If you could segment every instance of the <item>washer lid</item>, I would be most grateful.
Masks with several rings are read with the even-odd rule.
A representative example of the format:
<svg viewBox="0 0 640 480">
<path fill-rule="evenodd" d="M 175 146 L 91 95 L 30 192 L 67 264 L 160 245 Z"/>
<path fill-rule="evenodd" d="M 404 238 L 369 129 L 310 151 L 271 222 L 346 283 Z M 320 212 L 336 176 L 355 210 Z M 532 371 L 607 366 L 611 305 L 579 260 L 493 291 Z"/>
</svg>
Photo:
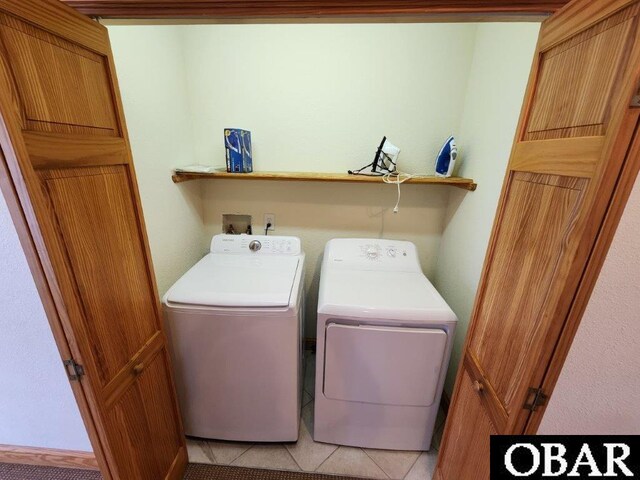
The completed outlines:
<svg viewBox="0 0 640 480">
<path fill-rule="evenodd" d="M 166 299 L 168 303 L 190 305 L 225 307 L 288 307 L 299 260 L 298 256 L 272 256 L 226 255 L 208 254 L 177 281 L 167 294 Z"/>
</svg>

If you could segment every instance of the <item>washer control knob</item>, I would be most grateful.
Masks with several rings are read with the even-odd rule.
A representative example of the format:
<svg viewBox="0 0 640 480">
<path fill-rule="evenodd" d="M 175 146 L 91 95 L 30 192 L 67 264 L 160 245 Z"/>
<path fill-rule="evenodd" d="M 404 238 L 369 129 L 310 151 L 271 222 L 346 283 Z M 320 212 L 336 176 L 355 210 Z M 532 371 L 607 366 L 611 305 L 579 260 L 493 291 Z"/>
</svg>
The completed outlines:
<svg viewBox="0 0 640 480">
<path fill-rule="evenodd" d="M 396 257 L 397 251 L 397 249 L 393 247 L 391 247 L 387 249 L 387 252 L 388 256 L 393 258 Z"/>
<path fill-rule="evenodd" d="M 257 240 L 252 240 L 249 245 L 249 249 L 253 252 L 256 252 L 260 250 L 262 246 L 261 242 Z"/>
</svg>

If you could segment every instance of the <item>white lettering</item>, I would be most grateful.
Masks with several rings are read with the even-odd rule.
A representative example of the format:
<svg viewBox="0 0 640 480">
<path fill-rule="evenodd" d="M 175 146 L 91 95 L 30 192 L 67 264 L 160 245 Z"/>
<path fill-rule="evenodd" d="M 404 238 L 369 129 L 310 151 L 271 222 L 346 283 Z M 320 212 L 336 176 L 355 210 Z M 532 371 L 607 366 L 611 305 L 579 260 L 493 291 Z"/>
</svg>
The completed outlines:
<svg viewBox="0 0 640 480">
<path fill-rule="evenodd" d="M 621 473 L 628 477 L 633 477 L 634 475 L 623 462 L 630 454 L 630 447 L 626 444 L 621 443 L 617 444 L 611 444 L 605 443 L 604 445 L 607 451 L 607 470 L 604 476 L 613 477 L 617 477 L 615 469 L 615 465 L 617 465 Z M 618 446 L 622 450 L 622 454 L 616 458 L 615 454 L 615 450 Z"/>
<path fill-rule="evenodd" d="M 543 476 L 548 477 L 554 477 L 562 475 L 567 471 L 568 463 L 563 456 L 566 454 L 566 448 L 564 445 L 557 443 L 548 443 L 550 444 L 543 443 L 542 446 L 544 450 L 544 469 Z M 554 460 L 558 465 L 558 470 L 553 471 L 553 466 Z M 554 448 L 557 453 L 553 454 Z"/>
<path fill-rule="evenodd" d="M 596 462 L 588 445 L 589 444 L 584 443 L 582 447 L 571 472 L 566 476 L 571 477 L 578 477 L 582 476 L 578 472 L 578 468 L 581 466 L 588 466 L 592 469 L 588 476 L 593 477 L 599 477 L 603 476 L 603 475 L 598 468 Z"/>
<path fill-rule="evenodd" d="M 509 448 L 505 454 L 505 466 L 510 473 L 515 476 L 520 477 L 529 476 L 535 472 L 539 468 L 540 464 L 540 454 L 534 445 L 527 443 L 518 443 L 513 445 Z M 515 469 L 513 465 L 512 458 L 513 453 L 516 449 L 521 447 L 526 449 L 530 451 L 532 455 L 533 460 L 533 464 L 530 470 L 526 472 L 521 472 Z"/>
</svg>

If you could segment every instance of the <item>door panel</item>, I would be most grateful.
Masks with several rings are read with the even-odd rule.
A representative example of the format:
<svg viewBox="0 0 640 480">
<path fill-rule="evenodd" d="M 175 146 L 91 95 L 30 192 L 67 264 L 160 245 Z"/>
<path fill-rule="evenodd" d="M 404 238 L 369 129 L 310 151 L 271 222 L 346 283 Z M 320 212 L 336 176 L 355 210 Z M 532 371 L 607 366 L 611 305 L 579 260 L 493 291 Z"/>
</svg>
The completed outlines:
<svg viewBox="0 0 640 480">
<path fill-rule="evenodd" d="M 131 157 L 106 30 L 101 26 L 53 0 L 0 1 L 0 87 L 0 114 L 0 142 L 10 174 L 11 194 L 17 193 L 39 256 L 32 270 L 48 287 L 41 291 L 56 308 L 49 317 L 52 323 L 58 322 L 65 337 L 56 341 L 67 343 L 74 360 L 83 366 L 85 374 L 74 391 L 89 407 L 82 417 L 95 428 L 88 429 L 105 479 L 152 480 L 181 478 L 187 459 L 155 282 Z"/>
<path fill-rule="evenodd" d="M 106 63 L 103 57 L 77 45 L 43 31 L 9 15 L 0 15 L 1 34 L 7 56 L 16 82 L 19 86 L 26 122 L 26 126 L 29 130 L 85 133 L 93 135 L 118 135 L 114 103 L 109 84 L 109 76 Z"/>
<path fill-rule="evenodd" d="M 539 334 L 546 331 L 551 318 L 542 315 L 549 297 L 549 289 L 563 269 L 558 268 L 561 261 L 567 261 L 572 255 L 564 249 L 570 244 L 575 251 L 574 236 L 580 233 L 575 231 L 576 216 L 583 201 L 587 180 L 515 171 L 510 182 L 510 189 L 505 200 L 505 208 L 494 248 L 492 264 L 486 278 L 487 284 L 482 305 L 478 309 L 474 334 L 469 343 L 467 352 L 473 355 L 481 369 L 482 376 L 490 382 L 507 415 L 519 410 L 518 379 L 522 376 L 531 353 L 537 351 L 544 337 Z"/>
<path fill-rule="evenodd" d="M 168 366 L 163 355 L 156 355 L 145 370 L 125 392 L 110 409 L 106 420 L 108 433 L 119 440 L 114 447 L 116 456 L 125 461 L 118 465 L 120 478 L 133 479 L 162 479 L 170 469 L 175 457 L 175 452 L 181 447 L 175 422 L 171 421 L 171 417 L 167 418 L 166 412 L 171 410 L 171 386 L 168 381 Z M 141 416 L 139 412 L 146 412 Z"/>
<path fill-rule="evenodd" d="M 476 391 L 471 377 L 467 372 L 463 372 L 463 377 L 460 382 L 458 399 L 459 405 L 455 410 L 451 411 L 448 421 L 452 426 L 448 433 L 449 439 L 446 448 L 456 448 L 456 454 L 465 459 L 463 462 L 446 462 L 442 464 L 442 470 L 438 472 L 436 479 L 456 479 L 460 480 L 489 478 L 489 444 L 486 439 L 491 435 L 497 433 L 480 401 L 479 397 L 480 393 Z M 448 452 L 444 450 L 444 445 L 440 455 L 448 457 Z"/>
<path fill-rule="evenodd" d="M 86 327 L 102 386 L 107 385 L 132 357 L 159 328 L 154 310 L 154 295 L 146 272 L 144 252 L 141 243 L 127 174 L 124 166 L 60 169 L 41 171 L 40 175 L 51 201 L 52 209 L 80 296 L 85 314 L 77 328 Z M 106 225 L 110 231 L 107 236 L 103 230 Z"/>
<path fill-rule="evenodd" d="M 637 27 L 637 14 L 638 6 L 634 6 L 614 15 L 595 26 L 541 54 L 539 78 L 529 120 L 523 140 L 540 140 L 556 138 L 587 137 L 604 135 L 611 111 L 611 101 L 622 86 L 619 76 L 624 74 L 630 51 L 629 43 L 633 41 L 632 33 Z"/>
<path fill-rule="evenodd" d="M 533 412 L 523 406 L 531 399 L 530 388 L 539 388 L 554 354 L 587 265 L 616 186 L 639 116 L 629 105 L 638 88 L 640 73 L 640 5 L 636 2 L 575 0 L 543 24 L 531 75 L 478 291 L 443 439 L 436 475 L 442 480 L 488 479 L 489 430 L 498 434 L 521 434 Z M 490 423 L 470 430 L 468 424 L 477 424 L 479 418 L 486 418 Z M 591 12 L 591 23 L 585 22 L 584 14 L 574 15 L 578 10 Z"/>
</svg>

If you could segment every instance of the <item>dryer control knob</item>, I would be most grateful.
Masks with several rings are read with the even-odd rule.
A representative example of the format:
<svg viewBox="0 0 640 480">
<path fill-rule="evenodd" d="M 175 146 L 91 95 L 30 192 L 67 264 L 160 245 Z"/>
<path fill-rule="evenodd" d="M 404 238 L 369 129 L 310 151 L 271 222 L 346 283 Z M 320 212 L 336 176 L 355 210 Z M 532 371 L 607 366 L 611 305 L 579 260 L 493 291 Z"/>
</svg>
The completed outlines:
<svg viewBox="0 0 640 480">
<path fill-rule="evenodd" d="M 256 252 L 260 250 L 262 246 L 260 242 L 256 240 L 252 240 L 249 245 L 249 249 L 253 252 Z"/>
<path fill-rule="evenodd" d="M 375 246 L 368 246 L 366 249 L 365 253 L 367 257 L 368 258 L 372 260 L 378 259 L 379 255 L 379 248 Z"/>
</svg>

